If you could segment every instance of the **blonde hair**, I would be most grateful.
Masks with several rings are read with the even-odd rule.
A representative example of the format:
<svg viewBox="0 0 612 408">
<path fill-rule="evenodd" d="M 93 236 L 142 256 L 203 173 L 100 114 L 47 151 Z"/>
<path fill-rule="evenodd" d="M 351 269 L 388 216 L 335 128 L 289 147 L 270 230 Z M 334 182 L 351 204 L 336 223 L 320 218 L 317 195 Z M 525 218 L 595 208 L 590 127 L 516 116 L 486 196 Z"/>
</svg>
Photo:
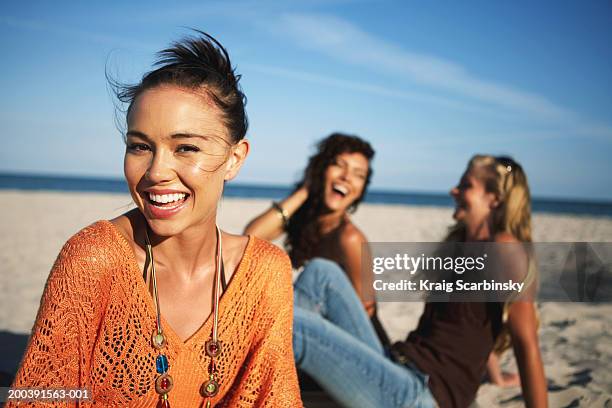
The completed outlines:
<svg viewBox="0 0 612 408">
<path fill-rule="evenodd" d="M 466 171 L 474 170 L 474 176 L 483 182 L 486 191 L 495 195 L 499 204 L 493 214 L 493 233 L 507 232 L 522 242 L 532 242 L 531 227 L 531 199 L 526 175 L 521 166 L 511 158 L 503 156 L 497 157 L 489 155 L 475 155 L 470 160 Z M 457 223 L 451 227 L 445 241 L 465 241 L 466 226 L 461 222 Z"/>
<path fill-rule="evenodd" d="M 493 220 L 492 233 L 496 234 L 504 232 L 512 235 L 520 242 L 532 243 L 531 212 L 531 200 L 527 177 L 521 165 L 511 158 L 505 156 L 475 155 L 470 159 L 466 172 L 472 170 L 475 177 L 483 183 L 486 192 L 495 194 L 499 205 L 493 210 Z M 497 337 L 493 350 L 497 354 L 501 354 L 511 346 L 510 334 L 505 324 Z M 466 237 L 466 225 L 460 221 L 449 229 L 449 233 L 445 239 L 446 242 L 465 241 Z M 533 255 L 530 248 L 528 272 L 524 282 L 527 288 L 535 283 L 537 271 Z M 507 318 L 508 311 L 512 298 L 504 304 L 502 320 L 505 323 Z"/>
</svg>

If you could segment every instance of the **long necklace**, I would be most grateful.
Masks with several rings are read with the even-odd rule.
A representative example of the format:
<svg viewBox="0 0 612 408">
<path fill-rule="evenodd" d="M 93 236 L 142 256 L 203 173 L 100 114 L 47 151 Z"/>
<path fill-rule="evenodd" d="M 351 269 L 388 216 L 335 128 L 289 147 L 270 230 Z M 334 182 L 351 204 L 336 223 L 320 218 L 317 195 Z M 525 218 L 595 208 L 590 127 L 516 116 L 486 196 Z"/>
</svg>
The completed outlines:
<svg viewBox="0 0 612 408">
<path fill-rule="evenodd" d="M 148 224 L 145 233 L 147 257 L 151 266 L 151 278 L 153 285 L 153 296 L 155 301 L 156 315 L 156 326 L 151 338 L 153 346 L 158 352 L 156 360 L 156 370 L 159 375 L 155 382 L 155 388 L 160 397 L 156 408 L 170 408 L 168 394 L 173 387 L 173 378 L 168 374 L 169 366 L 168 359 L 164 352 L 167 342 L 162 328 L 154 258 L 152 248 L 148 234 Z M 215 359 L 221 352 L 221 345 L 218 339 L 218 308 L 221 288 L 222 250 L 222 242 L 220 228 L 216 226 L 217 245 L 216 250 L 216 263 L 213 292 L 213 321 L 212 336 L 205 344 L 206 354 L 210 357 L 209 378 L 200 388 L 200 393 L 206 402 L 206 408 L 211 408 L 211 400 L 218 392 L 220 387 Z"/>
</svg>

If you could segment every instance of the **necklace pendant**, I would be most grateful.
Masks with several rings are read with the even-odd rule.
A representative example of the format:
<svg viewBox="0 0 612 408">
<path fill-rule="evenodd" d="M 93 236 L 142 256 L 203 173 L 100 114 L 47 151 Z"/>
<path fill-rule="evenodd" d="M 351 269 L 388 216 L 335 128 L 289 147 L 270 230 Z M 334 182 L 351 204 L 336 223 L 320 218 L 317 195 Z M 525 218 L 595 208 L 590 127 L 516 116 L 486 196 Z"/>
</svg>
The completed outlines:
<svg viewBox="0 0 612 408">
<path fill-rule="evenodd" d="M 212 338 L 205 343 L 205 350 L 207 355 L 212 358 L 216 357 L 220 354 L 221 350 L 221 346 L 219 341 L 215 342 Z"/>
<path fill-rule="evenodd" d="M 156 406 L 156 408 L 170 408 L 170 404 L 168 399 L 168 395 L 166 394 L 165 394 L 161 396 Z"/>
<path fill-rule="evenodd" d="M 173 386 L 173 381 L 172 377 L 168 374 L 163 374 L 156 379 L 155 386 L 156 392 L 161 395 L 167 394 L 168 393 L 172 390 Z"/>
<path fill-rule="evenodd" d="M 166 340 L 164 334 L 156 329 L 153 333 L 151 337 L 151 341 L 154 348 L 159 351 L 160 350 L 164 348 L 166 344 Z"/>
<path fill-rule="evenodd" d="M 160 399 L 157 404 L 156 408 L 171 408 L 170 405 L 169 400 L 167 399 Z"/>
<path fill-rule="evenodd" d="M 206 397 L 211 398 L 218 394 L 219 389 L 219 385 L 215 379 L 211 377 L 211 379 L 203 384 L 200 390 L 201 395 L 206 398 Z"/>
<path fill-rule="evenodd" d="M 206 408 L 211 408 L 211 404 L 210 399 L 208 399 L 206 404 Z"/>
<path fill-rule="evenodd" d="M 169 367 L 167 356 L 163 354 L 161 354 L 157 357 L 156 362 L 156 369 L 159 374 L 164 374 L 168 371 Z"/>
</svg>

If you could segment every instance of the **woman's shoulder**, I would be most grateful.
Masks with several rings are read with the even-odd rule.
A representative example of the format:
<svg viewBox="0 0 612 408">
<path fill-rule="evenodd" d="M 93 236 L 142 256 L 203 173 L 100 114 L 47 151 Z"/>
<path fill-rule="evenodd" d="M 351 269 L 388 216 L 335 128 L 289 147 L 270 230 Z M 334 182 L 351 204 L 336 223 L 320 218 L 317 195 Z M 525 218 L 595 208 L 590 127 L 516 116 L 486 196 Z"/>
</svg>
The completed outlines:
<svg viewBox="0 0 612 408">
<path fill-rule="evenodd" d="M 286 307 L 291 304 L 292 294 L 292 282 L 293 274 L 291 261 L 287 253 L 277 246 L 270 242 L 250 235 L 248 247 L 243 262 L 248 261 L 248 272 L 242 278 L 249 282 L 248 291 L 255 298 L 262 300 L 256 304 L 274 310 L 279 310 Z"/>
<path fill-rule="evenodd" d="M 520 242 L 515 236 L 508 232 L 499 232 L 494 235 L 494 242 L 505 243 L 516 243 Z"/>
<path fill-rule="evenodd" d="M 341 228 L 339 232 L 339 240 L 341 247 L 345 247 L 352 246 L 356 245 L 360 247 L 364 243 L 368 241 L 364 233 L 353 223 L 348 219 L 346 219 Z"/>
<path fill-rule="evenodd" d="M 102 266 L 111 264 L 122 255 L 125 255 L 125 249 L 122 244 L 120 235 L 112 223 L 106 220 L 100 220 L 82 229 L 73 235 L 64 245 L 60 253 L 56 262 L 60 263 L 78 265 L 83 269 L 91 270 L 91 267 L 96 266 L 97 271 Z"/>
<path fill-rule="evenodd" d="M 528 249 L 527 247 L 528 243 L 521 242 L 513 235 L 507 232 L 502 232 L 494 235 L 493 240 L 494 243 L 504 245 L 496 245 L 495 248 L 497 259 L 500 261 L 511 263 L 516 263 L 516 260 L 522 258 L 527 259 L 528 255 Z"/>
<path fill-rule="evenodd" d="M 87 248 L 91 251 L 95 251 L 102 250 L 108 247 L 116 247 L 118 243 L 118 232 L 115 226 L 109 220 L 99 220 L 83 228 L 66 241 L 66 246 L 70 248 L 76 247 L 84 249 Z"/>
<path fill-rule="evenodd" d="M 290 286 L 292 278 L 292 265 L 289 257 L 286 252 L 277 246 L 270 242 L 253 236 L 249 236 L 249 242 L 242 262 L 247 264 L 246 267 L 249 271 L 245 274 L 251 279 L 257 280 L 268 285 L 272 282 L 282 283 L 284 286 L 287 282 Z"/>
<path fill-rule="evenodd" d="M 249 236 L 249 243 L 245 252 L 245 256 L 248 256 L 253 263 L 269 265 L 272 264 L 276 265 L 287 266 L 291 269 L 291 263 L 288 254 L 282 249 L 276 245 L 266 240 L 261 239 L 254 236 Z"/>
</svg>

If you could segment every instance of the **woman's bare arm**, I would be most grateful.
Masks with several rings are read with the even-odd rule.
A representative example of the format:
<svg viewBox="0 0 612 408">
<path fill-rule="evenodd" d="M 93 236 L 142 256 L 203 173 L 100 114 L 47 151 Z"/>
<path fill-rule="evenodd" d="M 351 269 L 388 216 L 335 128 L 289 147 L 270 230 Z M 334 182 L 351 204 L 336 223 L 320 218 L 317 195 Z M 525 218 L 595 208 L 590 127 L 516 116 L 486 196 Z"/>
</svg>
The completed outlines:
<svg viewBox="0 0 612 408">
<path fill-rule="evenodd" d="M 507 324 L 511 334 L 514 352 L 519 370 L 523 396 L 527 407 L 547 407 L 547 385 L 541 356 L 538 342 L 537 329 L 537 322 L 535 310 L 533 302 L 525 301 L 517 301 L 510 306 Z"/>
<path fill-rule="evenodd" d="M 371 256 L 369 246 L 366 238 L 363 233 L 353 225 L 349 224 L 340 237 L 340 245 L 342 264 L 357 294 L 361 300 L 369 316 L 373 315 L 375 311 L 375 300 L 372 282 L 372 273 L 365 268 L 362 269 L 362 261 L 371 266 Z"/>
<path fill-rule="evenodd" d="M 273 240 L 279 237 L 284 231 L 283 217 L 277 208 L 272 207 L 267 210 L 249 222 L 244 231 L 244 235 L 252 235 L 267 240 Z M 279 203 L 280 207 L 284 210 L 289 218 L 297 211 L 306 200 L 308 196 L 307 188 L 303 187 L 294 192 Z"/>
</svg>

